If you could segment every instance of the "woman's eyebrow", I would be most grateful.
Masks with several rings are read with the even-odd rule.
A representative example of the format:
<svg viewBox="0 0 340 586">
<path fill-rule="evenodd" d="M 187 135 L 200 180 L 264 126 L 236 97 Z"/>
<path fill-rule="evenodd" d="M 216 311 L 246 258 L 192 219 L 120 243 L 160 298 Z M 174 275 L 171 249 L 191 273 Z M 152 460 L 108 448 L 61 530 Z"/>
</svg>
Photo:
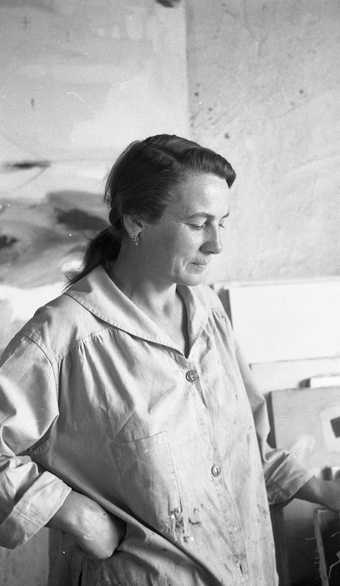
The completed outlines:
<svg viewBox="0 0 340 586">
<path fill-rule="evenodd" d="M 209 214 L 205 212 L 199 212 L 186 216 L 187 219 L 191 219 L 201 217 L 211 219 L 212 219 L 215 217 L 211 214 Z M 221 217 L 221 219 L 226 219 L 230 214 L 230 212 L 227 212 L 226 214 Z"/>
</svg>

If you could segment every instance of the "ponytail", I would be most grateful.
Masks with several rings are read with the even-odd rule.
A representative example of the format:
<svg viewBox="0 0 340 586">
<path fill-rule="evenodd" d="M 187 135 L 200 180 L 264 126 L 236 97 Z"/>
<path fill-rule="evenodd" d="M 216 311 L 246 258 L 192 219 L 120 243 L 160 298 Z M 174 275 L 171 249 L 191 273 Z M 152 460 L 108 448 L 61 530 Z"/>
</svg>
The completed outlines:
<svg viewBox="0 0 340 586">
<path fill-rule="evenodd" d="M 104 262 L 112 261 L 116 259 L 119 253 L 121 245 L 121 241 L 119 237 L 116 236 L 110 226 L 109 226 L 100 232 L 89 242 L 84 255 L 83 268 L 68 280 L 67 286 L 73 285 L 75 283 L 85 276 L 98 266 L 106 264 Z"/>
</svg>

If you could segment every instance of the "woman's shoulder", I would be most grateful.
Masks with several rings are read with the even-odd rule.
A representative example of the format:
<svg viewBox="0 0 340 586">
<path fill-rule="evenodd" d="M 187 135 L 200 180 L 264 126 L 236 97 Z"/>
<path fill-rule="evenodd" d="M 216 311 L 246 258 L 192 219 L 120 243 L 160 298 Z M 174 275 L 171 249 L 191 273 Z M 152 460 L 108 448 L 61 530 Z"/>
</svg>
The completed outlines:
<svg viewBox="0 0 340 586">
<path fill-rule="evenodd" d="M 19 343 L 24 339 L 33 343 L 40 347 L 46 353 L 55 357 L 62 356 L 74 345 L 86 337 L 90 335 L 94 328 L 93 323 L 93 316 L 89 314 L 82 306 L 77 303 L 66 293 L 62 294 L 43 305 L 37 309 L 31 318 L 20 330 L 13 339 L 11 343 L 15 345 Z"/>
</svg>

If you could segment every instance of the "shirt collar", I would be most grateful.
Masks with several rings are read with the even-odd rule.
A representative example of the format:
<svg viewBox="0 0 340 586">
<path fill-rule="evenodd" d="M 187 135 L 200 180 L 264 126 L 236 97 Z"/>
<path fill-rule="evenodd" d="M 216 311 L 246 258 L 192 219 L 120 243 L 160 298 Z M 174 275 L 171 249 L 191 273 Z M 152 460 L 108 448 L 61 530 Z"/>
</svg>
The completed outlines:
<svg viewBox="0 0 340 586">
<path fill-rule="evenodd" d="M 97 317 L 115 327 L 145 340 L 179 350 L 175 343 L 163 330 L 124 294 L 110 278 L 102 266 L 99 266 L 69 288 L 65 294 L 72 298 Z M 178 286 L 178 291 L 186 307 L 189 338 L 191 347 L 199 336 L 208 318 L 208 310 L 200 295 L 194 292 L 194 288 L 183 286 Z"/>
</svg>

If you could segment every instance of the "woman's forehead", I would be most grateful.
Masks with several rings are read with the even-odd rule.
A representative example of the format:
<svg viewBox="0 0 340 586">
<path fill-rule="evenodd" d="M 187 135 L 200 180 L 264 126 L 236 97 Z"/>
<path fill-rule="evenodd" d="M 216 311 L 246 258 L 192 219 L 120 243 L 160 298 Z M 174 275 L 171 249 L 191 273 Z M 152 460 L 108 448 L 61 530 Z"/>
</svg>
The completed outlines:
<svg viewBox="0 0 340 586">
<path fill-rule="evenodd" d="M 168 205 L 168 210 L 186 215 L 193 215 L 199 213 L 208 213 L 212 215 L 223 215 L 228 212 L 220 213 L 224 210 L 228 211 L 229 203 L 229 190 L 225 179 L 213 174 L 205 174 L 202 173 L 189 175 L 181 182 L 177 185 L 174 191 L 175 196 Z"/>
</svg>

